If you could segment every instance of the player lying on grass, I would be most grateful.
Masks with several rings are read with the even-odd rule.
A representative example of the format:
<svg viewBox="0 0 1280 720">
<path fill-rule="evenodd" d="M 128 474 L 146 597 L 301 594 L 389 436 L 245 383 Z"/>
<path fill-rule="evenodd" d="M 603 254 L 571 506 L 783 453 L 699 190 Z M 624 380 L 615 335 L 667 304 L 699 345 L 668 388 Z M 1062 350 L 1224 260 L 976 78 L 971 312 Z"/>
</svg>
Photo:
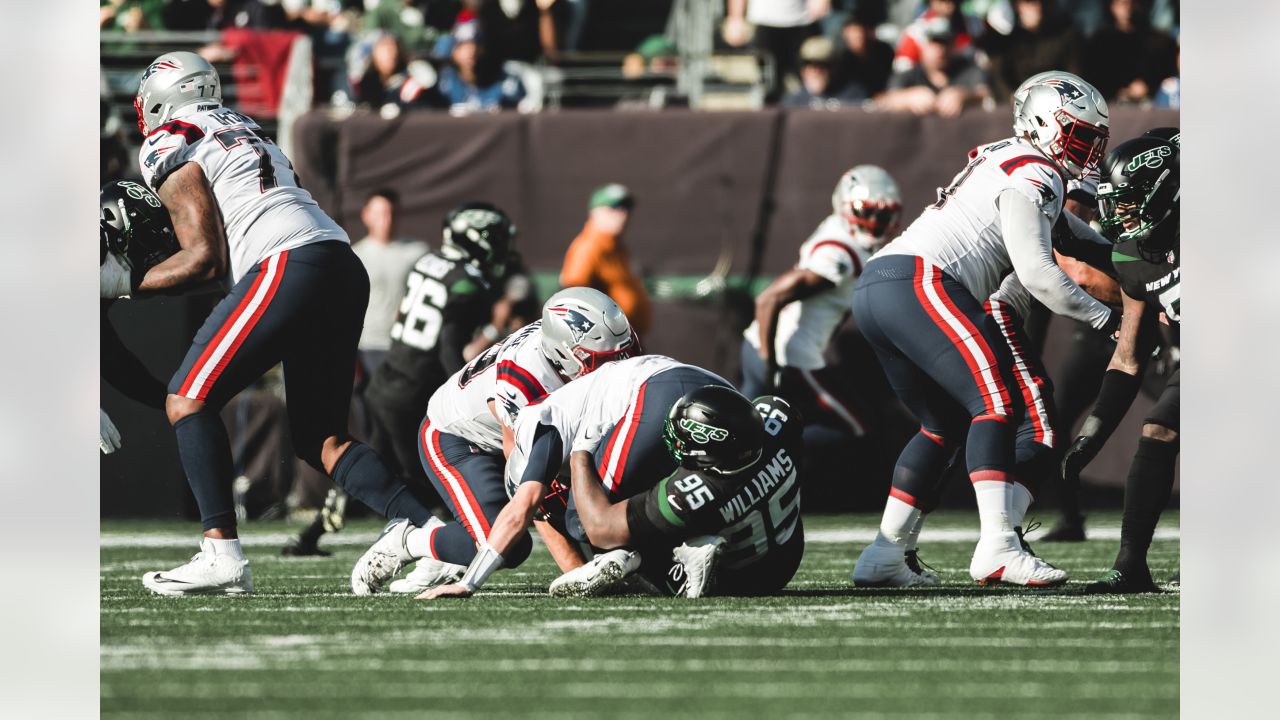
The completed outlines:
<svg viewBox="0 0 1280 720">
<path fill-rule="evenodd" d="M 499 513 L 508 502 L 503 476 L 507 456 L 514 445 L 513 425 L 519 411 L 577 378 L 585 377 L 607 364 L 640 353 L 639 344 L 626 316 L 615 302 L 601 292 L 588 288 L 568 288 L 552 296 L 543 307 L 542 319 L 528 325 L 474 358 L 433 393 L 417 432 L 419 457 L 422 467 L 455 518 L 447 524 L 434 517 L 396 518 L 353 568 L 350 584 L 355 595 L 377 592 L 409 562 L 418 561 L 411 575 L 390 584 L 391 592 L 418 592 L 458 578 L 475 556 L 477 547 L 486 543 Z M 562 571 L 582 564 L 581 553 L 557 531 L 542 521 L 536 525 Z M 528 556 L 533 542 L 523 532 L 505 552 L 505 567 L 516 567 Z"/>
<path fill-rule="evenodd" d="M 470 596 L 515 553 L 536 514 L 559 503 L 564 509 L 551 517 L 569 536 L 581 541 L 587 540 L 573 498 L 549 493 L 573 449 L 599 450 L 599 474 L 609 496 L 616 500 L 639 494 L 676 469 L 677 463 L 665 446 L 662 431 L 670 408 L 688 392 L 711 384 L 731 388 L 727 381 L 708 371 L 661 356 L 651 355 L 616 361 L 549 394 L 543 402 L 527 407 L 518 414 L 514 429 L 514 445 L 506 467 L 506 490 L 510 500 L 492 523 L 488 537 L 458 582 L 433 588 L 418 596 L 423 599 Z M 640 561 L 633 554 L 621 553 L 612 558 L 622 574 L 633 571 Z"/>
<path fill-rule="evenodd" d="M 576 448 L 570 458 L 573 497 L 588 541 L 594 548 L 639 552 L 642 574 L 655 587 L 675 596 L 732 595 L 761 595 L 777 592 L 791 580 L 803 556 L 804 539 L 800 508 L 803 421 L 784 399 L 772 396 L 757 397 L 754 405 L 735 390 L 709 385 L 686 394 L 670 410 L 663 430 L 664 442 L 681 468 L 643 493 L 620 501 L 611 500 L 600 481 L 594 451 Z M 599 595 L 621 580 L 605 552 L 583 566 L 559 577 L 549 588 L 553 596 Z"/>
<path fill-rule="evenodd" d="M 1103 165 L 1099 196 L 1100 219 L 1104 233 L 1116 241 L 1112 257 L 1123 291 L 1124 315 L 1114 354 L 1106 372 L 1096 404 L 1062 463 L 1062 473 L 1076 477 L 1101 449 L 1125 415 L 1138 391 L 1144 365 L 1156 341 L 1157 322 L 1165 321 L 1176 331 L 1180 326 L 1180 146 L 1150 132 L 1115 148 Z M 1126 481 L 1120 549 L 1111 571 L 1085 589 L 1092 593 L 1122 593 L 1157 592 L 1147 562 L 1147 554 L 1158 520 L 1171 495 L 1179 446 L 1180 372 L 1174 372 L 1143 425 L 1141 438 Z"/>
<path fill-rule="evenodd" d="M 969 164 L 907 230 L 869 262 L 855 290 L 853 308 L 857 322 L 873 346 L 895 391 L 921 423 L 921 430 L 904 448 L 894 472 L 894 501 L 887 504 L 874 551 L 886 577 L 905 563 L 909 541 L 925 509 L 918 500 L 935 486 L 959 438 L 965 437 L 965 456 L 981 519 L 981 532 L 969 573 L 979 583 L 1002 582 L 1023 585 L 1051 585 L 1066 582 L 1067 574 L 1023 549 L 1014 527 L 1015 471 L 1014 429 L 1022 413 L 1022 399 L 1016 388 L 1014 361 L 995 321 L 982 307 L 1010 271 L 1015 271 L 1028 290 L 1051 310 L 1109 331 L 1118 325 L 1119 315 L 1087 294 L 1054 263 L 1051 230 L 1061 214 L 1068 177 L 1083 178 L 1102 156 L 1108 135 L 1107 107 L 1099 92 L 1082 80 L 1054 78 L 1032 86 L 1014 119 L 1015 136 L 980 148 Z"/>
</svg>

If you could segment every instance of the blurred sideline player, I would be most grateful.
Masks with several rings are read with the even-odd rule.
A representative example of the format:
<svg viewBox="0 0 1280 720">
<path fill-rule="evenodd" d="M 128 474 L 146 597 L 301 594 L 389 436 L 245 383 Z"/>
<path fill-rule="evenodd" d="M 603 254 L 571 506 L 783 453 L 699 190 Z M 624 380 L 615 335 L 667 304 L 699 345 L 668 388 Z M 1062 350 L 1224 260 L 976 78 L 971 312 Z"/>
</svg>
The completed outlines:
<svg viewBox="0 0 1280 720">
<path fill-rule="evenodd" d="M 438 503 L 418 460 L 416 433 L 431 394 L 464 366 L 464 351 L 490 319 L 495 299 L 494 289 L 516 235 L 515 225 L 503 211 L 488 203 L 471 202 L 449 210 L 442 222 L 442 246 L 418 259 L 406 277 L 406 289 L 390 332 L 390 347 L 364 391 L 372 431 L 369 442 L 405 482 L 401 491 L 415 495 L 423 506 Z M 332 494 L 313 522 L 285 549 L 287 554 L 312 554 L 320 552 L 315 545 L 322 533 L 341 528 L 341 513 Z M 372 508 L 386 518 L 405 517 L 383 507 Z M 430 513 L 409 518 L 417 524 L 426 523 Z"/>
<path fill-rule="evenodd" d="M 1119 424 L 1139 390 L 1141 374 L 1155 341 L 1159 321 L 1178 329 L 1180 322 L 1180 149 L 1164 138 L 1148 136 L 1122 143 L 1106 158 L 1099 187 L 1100 220 L 1105 233 L 1116 241 L 1112 259 L 1124 293 L 1124 317 L 1113 356 L 1103 380 L 1096 404 L 1064 459 L 1062 474 L 1077 477 L 1103 446 Z M 1145 422 L 1126 482 L 1120 549 L 1110 572 L 1085 588 L 1090 593 L 1124 593 L 1157 592 L 1147 562 L 1147 554 L 1158 520 L 1171 495 L 1179 446 L 1180 372 L 1174 372 Z"/>
<path fill-rule="evenodd" d="M 650 583 L 676 596 L 731 595 L 764 595 L 780 591 L 794 575 L 803 556 L 804 538 L 800 510 L 801 470 L 804 447 L 801 418 L 781 397 L 763 396 L 752 402 L 729 388 L 710 386 L 689 392 L 671 408 L 664 429 L 664 442 L 681 467 L 645 492 L 620 502 L 611 502 L 597 474 L 593 453 L 576 449 L 570 456 L 573 497 L 591 546 L 609 550 L 626 547 L 641 554 Z M 610 575 L 607 552 L 578 569 L 561 576 L 549 586 L 552 596 L 596 595 L 613 586 L 619 578 Z"/>
<path fill-rule="evenodd" d="M 459 581 L 434 588 L 418 596 L 424 599 L 471 596 L 497 569 L 504 567 L 527 537 L 526 530 L 537 512 L 549 510 L 554 501 L 542 502 L 573 450 L 597 450 L 598 471 L 611 501 L 642 493 L 675 470 L 678 464 L 664 445 L 663 430 L 670 408 L 690 391 L 712 384 L 731 389 L 730 383 L 711 372 L 658 355 L 647 355 L 616 361 L 549 394 L 542 402 L 520 411 L 514 427 L 514 446 L 506 465 L 505 482 L 509 501 L 491 524 L 487 542 L 481 543 L 473 560 Z M 557 522 L 576 542 L 588 542 L 572 495 Z M 618 567 L 608 572 L 624 575 L 635 570 L 641 561 L 637 554 L 622 552 L 612 558 Z"/>
<path fill-rule="evenodd" d="M 1015 482 L 1014 426 L 1023 414 L 1011 354 L 996 324 L 983 305 L 1010 270 L 1052 312 L 1083 320 L 1109 333 L 1119 322 L 1118 315 L 1083 291 L 1054 262 L 1051 232 L 1061 213 L 1069 175 L 1081 179 L 1103 154 L 1108 136 L 1107 105 L 1099 93 L 1084 81 L 1051 79 L 1032 87 L 1014 120 L 1016 136 L 984 146 L 930 207 L 896 240 L 870 260 L 855 291 L 853 309 L 859 326 L 874 346 L 893 388 L 921 423 L 921 431 L 905 446 L 894 472 L 893 484 L 876 540 L 862 552 L 854 569 L 854 582 L 859 585 L 900 584 L 910 575 L 922 583 L 937 581 L 907 569 L 904 555 L 918 534 L 923 509 L 917 499 L 931 491 L 967 425 L 966 460 L 978 506 L 982 530 L 969 573 L 979 583 L 1002 582 L 1023 585 L 1055 585 L 1066 581 L 1068 575 L 1023 549 L 1014 527 L 1020 525 L 1031 495 Z"/>
<path fill-rule="evenodd" d="M 639 353 L 638 341 L 625 315 L 615 302 L 599 291 L 582 287 L 562 290 L 546 302 L 541 318 L 480 354 L 441 386 L 431 397 L 416 434 L 421 467 L 454 516 L 454 522 L 394 520 L 353 568 L 351 583 L 354 594 L 375 593 L 408 562 L 418 561 L 417 568 L 405 578 L 391 584 L 391 592 L 418 592 L 458 577 L 475 556 L 477 546 L 487 542 L 493 523 L 508 500 L 502 473 L 514 442 L 512 427 L 521 408 L 541 402 L 547 394 L 610 363 Z M 576 547 L 545 523 L 538 522 L 539 531 L 560 568 L 567 570 L 583 563 Z M 528 555 L 532 544 L 526 533 L 505 555 L 506 567 L 517 567 Z"/>
<path fill-rule="evenodd" d="M 101 236 L 100 285 L 118 285 L 127 276 L 130 286 L 136 285 L 150 268 L 171 256 L 179 248 L 167 213 L 157 195 L 135 181 L 110 181 L 100 190 L 100 230 Z M 126 396 L 149 407 L 163 411 L 167 394 L 164 383 L 150 373 L 135 354 L 124 345 L 108 318 L 108 311 L 116 300 L 103 298 L 100 304 L 100 366 L 103 379 Z M 100 448 L 104 454 L 111 454 L 123 446 L 120 433 L 105 411 L 100 408 Z"/>
<path fill-rule="evenodd" d="M 854 285 L 870 257 L 895 235 L 903 209 L 898 185 L 888 173 L 875 165 L 859 165 L 842 174 L 832 194 L 832 211 L 802 245 L 797 266 L 779 276 L 756 298 L 754 322 L 744 331 L 742 350 L 742 393 L 749 398 L 773 391 L 789 399 L 810 423 L 827 416 L 854 438 L 866 437 L 870 427 L 855 409 L 847 379 L 835 368 L 828 368 L 824 354 L 832 337 L 849 312 Z"/>
<path fill-rule="evenodd" d="M 399 486 L 375 452 L 347 435 L 347 425 L 356 349 L 369 292 L 368 276 L 351 249 L 346 233 L 324 213 L 301 187 L 287 158 L 252 119 L 222 106 L 220 81 L 212 65 L 192 52 L 163 53 L 145 70 L 135 101 L 140 129 L 146 137 L 139 154 L 141 173 L 169 211 L 180 250 L 136 279 L 127 277 L 101 293 L 107 299 L 133 294 L 178 294 L 222 282 L 229 273 L 230 292 L 212 311 L 169 384 L 165 410 L 175 430 L 180 457 L 201 514 L 204 533 L 200 551 L 189 562 L 166 572 L 146 572 L 143 585 L 161 595 L 252 592 L 252 575 L 238 538 L 232 492 L 234 473 L 230 445 L 219 411 L 227 401 L 277 363 L 283 362 L 292 440 L 299 457 L 372 507 L 384 509 Z M 401 504 L 411 506 L 417 501 L 406 497 Z"/>
</svg>

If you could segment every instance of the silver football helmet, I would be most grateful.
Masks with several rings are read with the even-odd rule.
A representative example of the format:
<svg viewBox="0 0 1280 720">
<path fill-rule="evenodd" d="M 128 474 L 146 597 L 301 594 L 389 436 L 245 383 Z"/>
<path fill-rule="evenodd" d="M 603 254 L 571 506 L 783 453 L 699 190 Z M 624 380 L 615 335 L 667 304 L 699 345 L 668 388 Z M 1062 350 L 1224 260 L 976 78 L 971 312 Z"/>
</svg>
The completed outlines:
<svg viewBox="0 0 1280 720">
<path fill-rule="evenodd" d="M 144 73 L 134 102 L 139 128 L 145 136 L 172 119 L 194 111 L 196 105 L 213 107 L 222 105 L 222 92 L 218 73 L 208 61 L 192 52 L 181 51 L 166 53 L 156 58 Z"/>
<path fill-rule="evenodd" d="M 849 232 L 865 249 L 877 249 L 887 243 L 897 231 L 902 212 L 902 200 L 900 191 L 894 179 L 881 167 L 868 164 L 853 167 L 841 176 L 832 194 L 833 212 L 843 219 Z"/>
<path fill-rule="evenodd" d="M 639 342 L 624 313 L 614 301 L 602 292 L 586 287 L 571 287 L 556 293 L 545 303 L 542 314 L 542 348 L 545 355 L 567 378 L 574 379 L 594 371 L 605 363 L 640 354 Z"/>
<path fill-rule="evenodd" d="M 1014 130 L 1062 167 L 1070 176 L 1080 179 L 1094 172 L 1105 154 L 1109 131 L 1108 105 L 1095 87 L 1076 76 L 1062 71 L 1052 71 L 1029 79 L 1015 94 Z"/>
</svg>

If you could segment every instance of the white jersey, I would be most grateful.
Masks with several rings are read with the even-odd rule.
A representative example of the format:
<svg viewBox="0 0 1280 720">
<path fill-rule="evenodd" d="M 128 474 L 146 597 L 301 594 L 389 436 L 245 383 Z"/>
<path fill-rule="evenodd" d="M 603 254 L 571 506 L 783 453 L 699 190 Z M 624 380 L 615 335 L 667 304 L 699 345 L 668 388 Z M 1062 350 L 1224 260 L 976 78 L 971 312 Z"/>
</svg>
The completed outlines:
<svg viewBox="0 0 1280 720">
<path fill-rule="evenodd" d="M 834 333 L 851 309 L 854 285 L 871 253 L 860 245 L 848 230 L 845 221 L 833 213 L 820 224 L 801 247 L 797 268 L 811 271 L 831 282 L 834 287 L 785 306 L 779 314 L 776 325 L 774 354 L 779 366 L 808 370 L 820 369 L 826 365 L 824 353 Z M 744 332 L 744 339 L 759 351 L 759 324 L 754 321 Z"/>
<path fill-rule="evenodd" d="M 1033 298 L 1031 294 L 1020 281 L 1017 275 L 1010 273 L 1002 282 L 1000 286 L 989 298 L 990 302 L 1000 302 L 1012 307 L 1019 318 L 1025 320 L 1028 315 Z"/>
<path fill-rule="evenodd" d="M 502 426 L 513 427 L 521 409 L 563 386 L 565 382 L 541 349 L 541 319 L 522 328 L 475 358 L 436 390 L 428 403 L 427 416 L 435 429 L 461 437 L 490 453 L 502 454 Z M 489 401 L 494 401 L 494 413 L 489 410 Z"/>
<path fill-rule="evenodd" d="M 172 120 L 151 132 L 140 148 L 139 162 L 143 180 L 155 190 L 175 170 L 189 161 L 199 164 L 208 179 L 223 219 L 228 247 L 233 285 L 259 262 L 279 252 L 313 243 L 332 240 L 350 242 L 346 232 L 322 211 L 307 191 L 301 188 L 289 160 L 252 119 L 231 109 L 217 108 L 191 114 Z"/>
<path fill-rule="evenodd" d="M 728 387 L 733 385 L 715 374 L 660 355 L 644 355 L 609 363 L 589 374 L 574 380 L 548 395 L 544 401 L 528 407 L 518 415 L 514 428 L 515 446 L 507 462 L 507 490 L 511 495 L 524 474 L 537 429 L 544 425 L 554 427 L 562 441 L 561 466 L 568 459 L 574 441 L 584 436 L 608 438 L 618 426 L 625 425 L 629 428 L 639 422 L 643 400 L 638 396 L 641 386 L 656 375 L 677 368 L 691 368 L 707 375 L 709 383 L 718 381 Z M 621 473 L 620 460 L 625 454 L 607 446 L 598 449 L 597 458 L 603 465 L 602 479 L 607 488 L 615 484 L 615 473 Z M 627 441 L 629 433 L 621 430 L 612 441 L 621 446 Z"/>
<path fill-rule="evenodd" d="M 1051 227 L 1057 220 L 1063 208 L 1066 181 L 1060 169 L 1024 139 L 1012 138 L 977 148 L 967 167 L 956 176 L 949 187 L 938 191 L 938 200 L 927 208 L 902 234 L 877 255 L 916 255 L 939 267 L 980 300 L 991 296 L 1012 266 L 1002 229 L 998 198 L 1002 192 L 1012 189 L 1029 199 L 1047 218 Z"/>
</svg>

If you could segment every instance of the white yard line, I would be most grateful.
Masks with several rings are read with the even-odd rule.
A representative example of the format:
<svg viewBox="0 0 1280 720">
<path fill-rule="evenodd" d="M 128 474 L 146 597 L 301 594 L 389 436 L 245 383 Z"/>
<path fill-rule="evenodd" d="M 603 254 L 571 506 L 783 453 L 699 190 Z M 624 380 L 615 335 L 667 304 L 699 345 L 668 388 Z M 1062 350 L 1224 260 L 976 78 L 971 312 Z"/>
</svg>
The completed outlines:
<svg viewBox="0 0 1280 720">
<path fill-rule="evenodd" d="M 101 548 L 153 548 L 194 547 L 198 545 L 198 536 L 195 532 L 188 534 L 141 534 L 103 533 L 100 538 Z M 876 528 L 858 528 L 806 530 L 805 543 L 822 544 L 851 544 L 871 542 L 875 538 Z M 976 542 L 979 534 L 976 526 L 971 529 L 952 528 L 934 529 L 924 528 L 921 542 Z M 377 532 L 358 532 L 326 535 L 321 543 L 327 547 L 368 546 L 378 537 Z M 284 533 L 252 533 L 242 538 L 242 545 L 249 547 L 282 546 L 292 535 Z M 1090 540 L 1118 541 L 1120 537 L 1120 526 L 1089 526 L 1087 533 Z M 1157 528 L 1155 535 L 1156 540 L 1180 540 L 1179 528 Z M 1029 535 L 1029 540 L 1036 541 L 1038 533 Z"/>
</svg>

